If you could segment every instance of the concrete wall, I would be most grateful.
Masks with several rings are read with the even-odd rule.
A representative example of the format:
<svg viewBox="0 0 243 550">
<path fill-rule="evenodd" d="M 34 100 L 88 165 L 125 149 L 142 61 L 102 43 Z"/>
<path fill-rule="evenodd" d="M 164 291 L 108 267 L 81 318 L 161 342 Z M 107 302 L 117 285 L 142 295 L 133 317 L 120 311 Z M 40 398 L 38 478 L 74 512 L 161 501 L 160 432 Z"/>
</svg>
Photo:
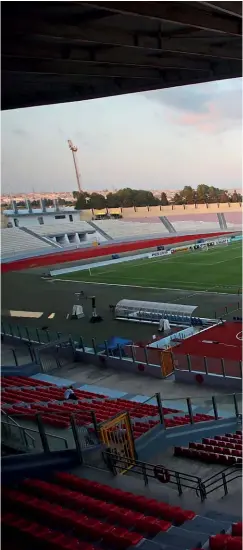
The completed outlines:
<svg viewBox="0 0 243 550">
<path fill-rule="evenodd" d="M 178 215 L 185 213 L 186 214 L 193 213 L 191 214 L 213 213 L 236 212 L 241 211 L 241 203 L 214 203 L 212 204 L 198 204 L 195 209 L 195 205 L 185 205 L 185 209 L 183 205 L 176 205 L 172 207 L 172 205 L 164 206 L 136 207 L 134 210 L 134 207 L 128 208 L 122 208 L 122 215 L 124 219 L 129 218 L 135 219 L 140 217 L 150 217 L 148 218 L 157 217 L 162 215 L 166 216 L 172 213 Z M 88 221 L 92 219 L 92 210 L 84 210 L 80 215 L 80 219 Z"/>
<path fill-rule="evenodd" d="M 201 386 L 205 386 L 217 388 L 224 388 L 229 391 L 234 390 L 232 391 L 242 392 L 242 379 L 240 378 L 228 377 L 230 376 L 224 377 L 219 375 L 202 373 L 203 379 Z M 197 372 L 192 372 L 180 370 L 175 369 L 174 373 L 175 377 L 175 382 L 178 382 L 187 384 L 191 384 L 195 385 L 196 381 L 196 376 L 201 373 Z"/>
<path fill-rule="evenodd" d="M 154 365 L 147 365 L 144 363 L 134 362 L 130 360 L 126 359 L 122 359 L 113 357 L 108 357 L 104 355 L 97 355 L 90 353 L 85 352 L 85 353 L 81 350 L 76 350 L 75 361 L 87 364 L 95 365 L 105 372 L 107 368 L 111 368 L 115 370 L 135 373 L 141 376 L 148 376 L 156 378 L 163 378 L 160 366 Z"/>
</svg>

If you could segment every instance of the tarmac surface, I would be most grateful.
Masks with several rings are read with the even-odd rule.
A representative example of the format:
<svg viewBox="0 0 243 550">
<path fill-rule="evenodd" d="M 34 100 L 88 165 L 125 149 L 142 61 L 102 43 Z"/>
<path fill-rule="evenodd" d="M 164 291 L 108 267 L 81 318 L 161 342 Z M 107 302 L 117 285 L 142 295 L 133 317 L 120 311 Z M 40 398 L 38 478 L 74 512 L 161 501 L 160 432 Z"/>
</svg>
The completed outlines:
<svg viewBox="0 0 243 550">
<path fill-rule="evenodd" d="M 101 284 L 93 284 L 81 282 L 48 280 L 42 278 L 43 274 L 35 270 L 30 270 L 25 272 L 13 272 L 2 274 L 2 321 L 32 328 L 38 328 L 47 327 L 49 331 L 58 331 L 65 334 L 70 334 L 76 337 L 82 336 L 86 345 L 91 345 L 94 336 L 98 344 L 113 336 L 128 338 L 137 341 L 152 339 L 152 335 L 157 333 L 157 326 L 114 320 L 109 305 L 116 305 L 118 301 L 125 298 L 130 299 L 183 304 L 197 305 L 194 315 L 203 317 L 231 319 L 239 314 L 238 305 L 241 309 L 241 296 L 229 294 L 178 290 L 129 287 Z M 89 322 L 92 312 L 91 296 L 96 296 L 96 306 L 97 312 L 104 319 L 101 323 L 93 324 Z M 85 317 L 79 320 L 70 320 L 73 305 L 80 303 L 83 307 Z M 17 317 L 10 314 L 11 310 L 16 312 L 43 312 L 40 318 L 22 317 Z M 81 291 L 86 295 L 78 302 L 75 294 Z M 48 318 L 51 314 L 53 318 Z"/>
</svg>

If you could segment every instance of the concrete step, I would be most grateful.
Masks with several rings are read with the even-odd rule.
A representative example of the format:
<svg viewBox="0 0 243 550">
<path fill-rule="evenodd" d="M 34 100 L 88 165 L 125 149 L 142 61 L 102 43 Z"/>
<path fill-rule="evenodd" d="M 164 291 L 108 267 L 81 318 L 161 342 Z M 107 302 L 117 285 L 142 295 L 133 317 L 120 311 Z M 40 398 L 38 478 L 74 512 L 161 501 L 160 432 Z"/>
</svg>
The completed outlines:
<svg viewBox="0 0 243 550">
<path fill-rule="evenodd" d="M 210 511 L 206 513 L 205 512 L 205 517 L 213 520 L 226 522 L 235 523 L 243 521 L 241 515 L 237 516 L 230 514 L 221 513 L 216 511 Z"/>
<path fill-rule="evenodd" d="M 210 519 L 208 517 L 200 516 L 196 516 L 194 520 L 186 521 L 183 525 L 183 529 L 187 531 L 194 532 L 198 533 L 198 532 L 207 534 L 208 536 L 213 535 L 219 534 L 223 531 L 227 531 L 230 527 L 231 523 L 230 521 L 222 521 Z"/>
<path fill-rule="evenodd" d="M 145 539 L 140 543 L 139 544 L 139 550 L 178 550 L 178 546 L 176 546 L 164 543 L 156 543 L 156 542 Z"/>
<path fill-rule="evenodd" d="M 190 548 L 194 548 L 201 544 L 202 545 L 206 543 L 208 539 L 208 535 L 203 532 L 198 531 L 192 532 L 186 530 L 182 528 L 172 527 L 168 532 L 164 533 L 160 533 L 153 539 L 155 543 L 162 544 L 168 544 L 178 549 L 182 550 L 186 550 Z"/>
</svg>

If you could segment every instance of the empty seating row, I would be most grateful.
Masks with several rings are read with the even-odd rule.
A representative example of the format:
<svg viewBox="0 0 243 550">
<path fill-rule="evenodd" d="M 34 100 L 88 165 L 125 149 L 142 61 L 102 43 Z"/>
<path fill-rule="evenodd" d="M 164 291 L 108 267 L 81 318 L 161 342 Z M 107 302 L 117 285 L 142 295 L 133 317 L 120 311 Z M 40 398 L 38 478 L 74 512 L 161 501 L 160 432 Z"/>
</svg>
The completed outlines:
<svg viewBox="0 0 243 550">
<path fill-rule="evenodd" d="M 113 524 L 101 522 L 84 514 L 63 507 L 35 497 L 31 498 L 29 495 L 15 490 L 8 489 L 3 491 L 3 500 L 5 509 L 27 515 L 28 519 L 44 522 L 46 526 L 55 527 L 59 530 L 68 532 L 72 531 L 74 535 L 92 542 L 97 542 L 102 541 L 109 545 L 114 544 L 116 548 L 123 550 L 131 546 L 135 546 L 142 540 L 143 536 L 136 532 L 132 532 L 125 528 L 117 527 Z"/>
<path fill-rule="evenodd" d="M 179 507 L 166 504 L 153 499 L 149 499 L 142 495 L 137 495 L 96 482 L 78 477 L 72 474 L 65 472 L 58 472 L 56 475 L 56 480 L 62 485 L 76 491 L 80 491 L 85 494 L 90 495 L 97 499 L 101 499 L 107 501 L 112 502 L 119 506 L 127 508 L 130 510 L 136 510 L 144 514 L 149 515 L 167 520 L 179 525 L 186 521 L 194 518 L 196 514 L 192 511 L 183 509 Z"/>
<path fill-rule="evenodd" d="M 226 446 L 225 447 L 218 445 L 210 445 L 192 442 L 193 443 L 189 443 L 189 448 L 193 449 L 204 450 L 202 451 L 213 452 L 223 454 L 236 456 L 237 457 L 241 457 L 242 455 L 242 445 L 237 445 L 236 447 L 232 448 L 226 444 Z"/>
<path fill-rule="evenodd" d="M 201 443 L 199 442 L 190 442 L 188 447 L 178 446 L 174 448 L 174 456 L 183 456 L 187 458 L 194 459 L 210 463 L 216 463 L 226 465 L 238 465 L 242 464 L 242 434 L 239 430 L 234 433 L 228 433 L 224 435 L 216 436 L 213 438 L 203 438 Z"/>
<path fill-rule="evenodd" d="M 6 548 L 11 548 L 11 538 L 13 543 L 13 548 L 16 548 L 16 539 L 18 542 L 18 548 L 26 550 L 26 548 L 37 548 L 41 550 L 99 550 L 99 547 L 90 543 L 80 541 L 79 539 L 50 528 L 45 527 L 36 522 L 32 522 L 23 518 L 19 515 L 4 512 L 1 518 L 2 526 L 2 539 L 3 547 L 5 547 L 5 539 L 6 541 Z"/>
<path fill-rule="evenodd" d="M 29 251 L 50 250 L 50 251 L 55 250 L 53 246 L 46 241 L 41 241 L 38 237 L 23 231 L 23 230 L 15 228 L 2 228 L 1 231 L 1 254 L 2 258 L 6 258 L 22 252 L 28 253 Z"/>
<path fill-rule="evenodd" d="M 210 536 L 209 542 L 209 546 L 210 550 L 242 550 L 242 537 L 240 536 L 234 536 L 227 534 L 217 534 L 219 535 Z"/>
<path fill-rule="evenodd" d="M 125 508 L 119 507 L 94 498 L 63 487 L 59 485 L 39 480 L 26 479 L 21 488 L 29 493 L 45 498 L 50 502 L 54 502 L 66 507 L 81 511 L 97 518 L 102 518 L 109 523 L 113 523 L 153 536 L 162 531 L 167 531 L 171 526 L 170 522 L 158 519 L 154 517 L 131 511 Z"/>
</svg>

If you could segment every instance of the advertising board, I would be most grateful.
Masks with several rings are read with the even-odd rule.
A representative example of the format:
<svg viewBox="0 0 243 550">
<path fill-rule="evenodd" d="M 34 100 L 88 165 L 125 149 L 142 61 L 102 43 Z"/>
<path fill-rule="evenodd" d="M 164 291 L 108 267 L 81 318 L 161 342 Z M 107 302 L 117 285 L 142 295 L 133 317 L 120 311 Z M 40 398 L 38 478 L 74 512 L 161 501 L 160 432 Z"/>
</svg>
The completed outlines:
<svg viewBox="0 0 243 550">
<path fill-rule="evenodd" d="M 179 247 L 172 249 L 171 248 L 171 252 L 172 254 L 180 252 L 185 252 L 191 249 L 187 246 L 188 247 Z"/>
<path fill-rule="evenodd" d="M 164 256 L 171 254 L 171 251 L 170 251 L 162 250 L 164 251 L 159 251 L 151 253 L 148 256 L 148 258 L 152 258 Z"/>
</svg>

